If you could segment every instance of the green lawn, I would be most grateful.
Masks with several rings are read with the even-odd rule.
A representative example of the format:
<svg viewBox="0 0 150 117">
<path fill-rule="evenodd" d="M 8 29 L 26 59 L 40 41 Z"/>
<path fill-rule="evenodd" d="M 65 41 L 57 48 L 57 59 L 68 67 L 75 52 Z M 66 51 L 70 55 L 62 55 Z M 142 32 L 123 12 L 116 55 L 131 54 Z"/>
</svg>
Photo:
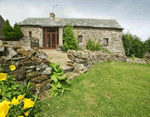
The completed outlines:
<svg viewBox="0 0 150 117">
<path fill-rule="evenodd" d="M 96 65 L 88 72 L 81 75 L 72 80 L 71 79 L 72 86 L 70 87 L 71 91 L 66 93 L 61 96 L 52 97 L 42 100 L 36 104 L 41 107 L 41 111 L 36 114 L 36 117 L 92 117 L 146 117 L 150 116 L 150 65 L 141 65 L 137 64 L 121 63 L 113 62 L 111 63 L 101 63 Z"/>
</svg>

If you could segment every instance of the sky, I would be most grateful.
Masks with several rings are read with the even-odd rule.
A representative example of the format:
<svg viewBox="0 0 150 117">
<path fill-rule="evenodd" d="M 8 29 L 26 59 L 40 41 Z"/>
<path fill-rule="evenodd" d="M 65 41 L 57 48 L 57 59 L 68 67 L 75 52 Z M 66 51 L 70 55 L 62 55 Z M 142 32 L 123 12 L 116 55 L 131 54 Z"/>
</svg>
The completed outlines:
<svg viewBox="0 0 150 117">
<path fill-rule="evenodd" d="M 64 18 L 85 18 L 106 19 L 116 19 L 123 28 L 124 28 L 123 32 L 126 33 L 129 31 L 132 34 L 137 36 L 143 41 L 144 41 L 150 37 L 150 0 L 0 0 L 0 14 L 4 19 L 4 20 L 8 19 L 9 20 L 11 25 L 13 26 L 16 21 L 18 23 L 29 17 L 34 18 L 40 18 L 49 17 L 49 13 L 53 12 L 55 13 L 55 17 Z"/>
</svg>

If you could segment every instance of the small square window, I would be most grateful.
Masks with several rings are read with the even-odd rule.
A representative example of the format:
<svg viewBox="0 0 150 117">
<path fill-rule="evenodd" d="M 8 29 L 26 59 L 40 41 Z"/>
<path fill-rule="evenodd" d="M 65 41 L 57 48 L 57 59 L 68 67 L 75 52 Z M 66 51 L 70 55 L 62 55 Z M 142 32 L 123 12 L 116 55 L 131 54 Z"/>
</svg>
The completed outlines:
<svg viewBox="0 0 150 117">
<path fill-rule="evenodd" d="M 78 42 L 82 42 L 82 35 L 78 35 Z"/>
<path fill-rule="evenodd" d="M 104 46 L 108 46 L 108 38 L 104 38 L 103 40 L 103 44 Z"/>
</svg>

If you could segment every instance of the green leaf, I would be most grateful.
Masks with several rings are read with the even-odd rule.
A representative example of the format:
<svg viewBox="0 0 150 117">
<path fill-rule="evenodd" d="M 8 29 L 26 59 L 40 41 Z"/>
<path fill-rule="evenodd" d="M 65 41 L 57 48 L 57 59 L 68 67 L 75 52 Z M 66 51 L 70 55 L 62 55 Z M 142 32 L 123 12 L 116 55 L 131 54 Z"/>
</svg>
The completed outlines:
<svg viewBox="0 0 150 117">
<path fill-rule="evenodd" d="M 57 76 L 56 75 L 52 75 L 51 77 L 51 81 L 52 79 L 56 84 L 58 81 Z"/>
<path fill-rule="evenodd" d="M 68 80 L 65 81 L 70 85 L 71 85 L 71 82 Z"/>
<path fill-rule="evenodd" d="M 58 76 L 59 81 L 60 80 L 65 80 L 66 79 L 66 75 L 64 74 L 60 76 Z"/>
<path fill-rule="evenodd" d="M 49 85 L 51 86 L 53 90 L 57 90 L 57 87 L 53 84 Z"/>
<path fill-rule="evenodd" d="M 62 86 L 59 81 L 57 85 L 56 84 L 57 88 L 62 88 Z"/>
</svg>

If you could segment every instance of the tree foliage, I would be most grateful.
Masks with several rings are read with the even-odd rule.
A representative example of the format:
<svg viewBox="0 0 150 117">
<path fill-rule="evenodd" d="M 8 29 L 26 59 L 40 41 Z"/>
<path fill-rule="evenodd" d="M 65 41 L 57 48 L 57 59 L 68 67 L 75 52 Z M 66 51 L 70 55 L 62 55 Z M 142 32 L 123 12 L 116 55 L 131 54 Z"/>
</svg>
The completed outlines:
<svg viewBox="0 0 150 117">
<path fill-rule="evenodd" d="M 128 33 L 124 34 L 123 34 L 122 38 L 125 51 L 126 56 L 131 57 L 133 55 L 136 57 L 140 58 L 144 57 L 146 50 L 144 44 L 140 39 L 140 38 L 135 35 L 133 36 L 132 34 Z"/>
<path fill-rule="evenodd" d="M 19 38 L 23 37 L 23 35 L 20 28 L 17 24 L 16 22 L 13 28 L 12 26 L 11 26 L 9 22 L 9 20 L 6 20 L 5 24 L 2 28 L 2 33 L 4 37 L 2 37 L 6 40 L 8 40 L 14 38 Z"/>
<path fill-rule="evenodd" d="M 13 34 L 14 38 L 23 37 L 23 35 L 19 26 L 16 22 L 13 29 L 14 35 Z"/>
<path fill-rule="evenodd" d="M 67 52 L 68 49 L 75 50 L 79 49 L 78 48 L 78 45 L 77 40 L 74 35 L 73 28 L 70 23 L 64 28 L 63 35 L 63 42 L 64 40 L 63 47 L 63 51 Z"/>
<path fill-rule="evenodd" d="M 150 53 L 150 36 L 145 42 L 144 44 L 146 52 L 149 51 Z"/>
<path fill-rule="evenodd" d="M 2 38 L 7 39 L 12 38 L 13 29 L 9 22 L 9 20 L 6 20 L 5 24 L 2 28 L 2 33 L 4 37 Z"/>
</svg>

